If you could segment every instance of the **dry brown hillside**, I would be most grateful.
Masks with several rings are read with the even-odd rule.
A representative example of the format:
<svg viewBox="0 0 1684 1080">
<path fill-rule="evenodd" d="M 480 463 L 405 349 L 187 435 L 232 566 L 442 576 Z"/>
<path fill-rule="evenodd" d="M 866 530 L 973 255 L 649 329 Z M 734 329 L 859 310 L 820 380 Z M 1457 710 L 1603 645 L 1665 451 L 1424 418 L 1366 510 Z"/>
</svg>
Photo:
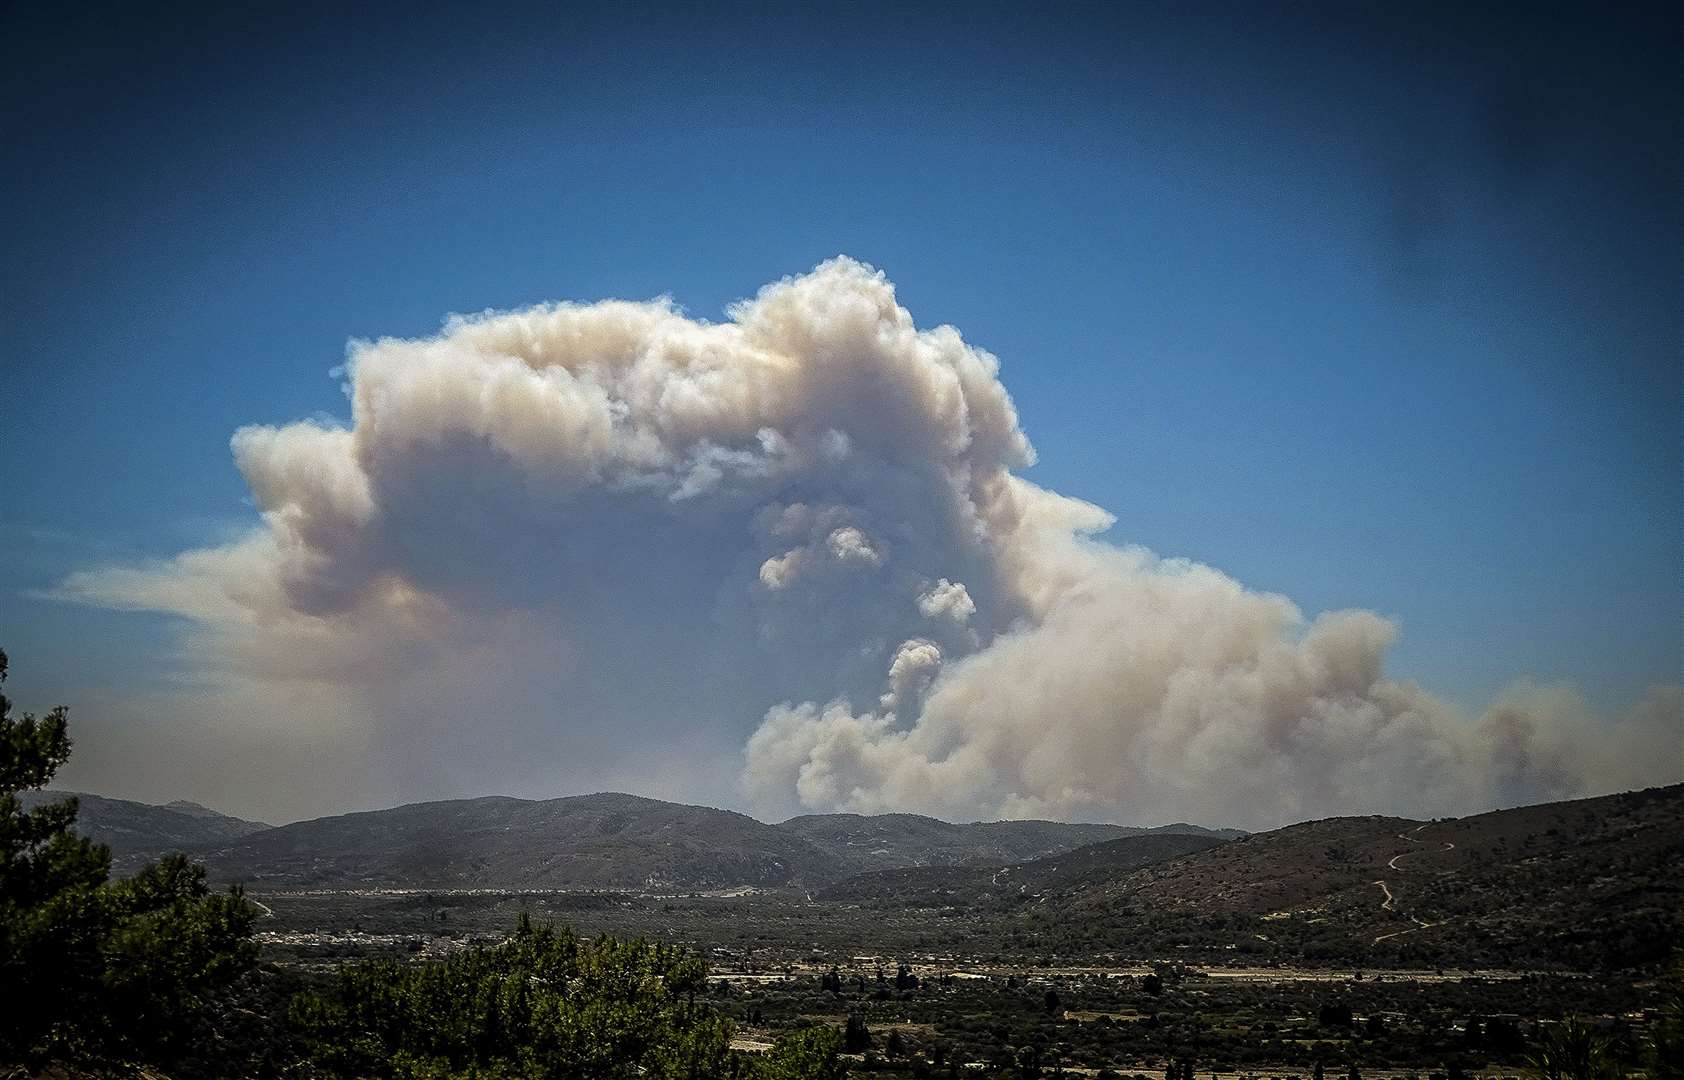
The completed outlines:
<svg viewBox="0 0 1684 1080">
<path fill-rule="evenodd" d="M 1165 948 L 1200 954 L 1383 964 L 1606 967 L 1623 967 L 1659 959 L 1677 947 L 1684 924 L 1684 784 L 1641 792 L 1506 810 L 1466 818 L 1425 822 L 1383 817 L 1337 818 L 1291 826 L 1071 890 L 1057 904 L 1061 930 L 1112 948 Z"/>
</svg>

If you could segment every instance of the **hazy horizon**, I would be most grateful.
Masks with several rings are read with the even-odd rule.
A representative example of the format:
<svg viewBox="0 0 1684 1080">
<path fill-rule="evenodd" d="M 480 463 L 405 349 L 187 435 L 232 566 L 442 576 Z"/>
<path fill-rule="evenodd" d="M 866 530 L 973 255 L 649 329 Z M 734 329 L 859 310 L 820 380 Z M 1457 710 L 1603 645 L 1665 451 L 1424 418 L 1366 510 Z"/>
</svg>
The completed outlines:
<svg viewBox="0 0 1684 1080">
<path fill-rule="evenodd" d="M 954 820 L 902 811 L 887 811 L 865 814 L 843 811 L 808 811 L 782 818 L 764 819 L 742 810 L 702 803 L 687 803 L 632 791 L 603 790 L 559 793 L 547 796 L 520 796 L 497 792 L 410 801 L 387 805 L 359 807 L 318 815 L 275 821 L 244 819 L 268 827 L 278 827 L 353 814 L 366 814 L 432 804 L 490 799 L 507 799 L 519 802 L 545 802 L 606 796 L 625 796 L 673 805 L 742 814 L 767 825 L 778 826 L 807 816 L 856 816 L 860 817 L 913 816 L 955 825 L 992 824 L 1039 821 L 1045 823 L 1087 825 L 1113 825 L 1123 828 L 1150 831 L 1167 828 L 1188 827 L 1203 829 L 1213 833 L 1228 831 L 1255 834 L 1273 831 L 1326 818 L 1316 818 L 1281 821 L 1251 829 L 1240 829 L 1223 823 L 1175 820 L 1168 820 L 1146 824 L 1084 819 L 1062 822 L 1057 819 L 1005 818 Z M 155 803 L 96 792 L 66 788 L 56 784 L 43 790 L 43 794 L 98 797 L 133 802 L 168 809 L 172 803 L 186 803 L 218 813 L 225 813 L 221 808 L 183 799 Z M 1488 808 L 1465 815 L 1430 818 L 1400 818 L 1412 821 L 1451 820 L 1524 808 L 1549 803 L 1519 803 Z M 1570 802 L 1677 786 L 1677 782 L 1644 789 L 1630 789 L 1575 797 L 1564 801 Z M 1373 815 L 1352 814 L 1343 817 L 1364 817 Z"/>
</svg>

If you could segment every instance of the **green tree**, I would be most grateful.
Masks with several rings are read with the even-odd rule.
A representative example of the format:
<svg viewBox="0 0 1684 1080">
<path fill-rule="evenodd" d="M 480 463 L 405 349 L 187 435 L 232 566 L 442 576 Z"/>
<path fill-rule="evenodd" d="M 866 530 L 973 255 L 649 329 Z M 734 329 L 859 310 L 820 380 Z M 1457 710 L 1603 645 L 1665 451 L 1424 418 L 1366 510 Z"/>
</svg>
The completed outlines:
<svg viewBox="0 0 1684 1080">
<path fill-rule="evenodd" d="M 407 1078 L 579 1078 L 673 1080 L 747 1077 L 755 1074 L 757 1063 L 728 1049 L 733 1029 L 729 1019 L 695 999 L 707 984 L 706 962 L 686 950 L 641 941 L 581 940 L 569 930 L 535 924 L 525 917 L 505 941 L 430 963 L 406 966 L 387 960 L 342 968 L 337 993 L 295 997 L 289 1014 L 313 1061 L 331 1076 Z M 822 1068 L 829 1041 L 810 1034 L 773 1050 L 767 1075 L 789 1080 L 810 1075 L 795 1069 Z"/>
<path fill-rule="evenodd" d="M 862 1052 L 872 1045 L 872 1037 L 862 1017 L 857 1013 L 850 1013 L 846 1020 L 843 1037 L 843 1047 L 845 1051 L 852 1053 Z"/>
<path fill-rule="evenodd" d="M 1662 984 L 1662 1017 L 1650 1029 L 1646 1056 L 1648 1073 L 1652 1080 L 1684 1080 L 1684 965 L 1675 965 Z"/>
<path fill-rule="evenodd" d="M 204 1026 L 226 1005 L 232 984 L 254 965 L 256 950 L 250 931 L 253 914 L 237 888 L 224 895 L 210 895 L 202 868 L 177 855 L 153 864 L 128 880 L 110 881 L 110 850 L 72 831 L 78 804 L 73 797 L 26 810 L 19 793 L 44 788 L 71 754 L 67 710 L 61 706 L 38 718 L 28 713 L 13 717 L 11 702 L 0 693 L 0 986 L 6 987 L 8 1006 L 0 1012 L 0 1058 L 32 1064 L 50 1059 L 169 1062 L 201 1036 Z M 8 657 L 0 650 L 0 686 L 8 673 Z"/>
<path fill-rule="evenodd" d="M 1616 1063 L 1612 1040 L 1578 1018 L 1569 1018 L 1544 1030 L 1532 1052 L 1528 1056 L 1528 1064 L 1537 1071 L 1542 1080 L 1602 1080 L 1619 1076 L 1623 1072 Z"/>
<path fill-rule="evenodd" d="M 802 1029 L 778 1039 L 761 1064 L 760 1075 L 766 1080 L 844 1080 L 847 1072 L 846 1065 L 840 1058 L 843 1040 L 841 1035 L 833 1029 L 815 1026 Z"/>
</svg>

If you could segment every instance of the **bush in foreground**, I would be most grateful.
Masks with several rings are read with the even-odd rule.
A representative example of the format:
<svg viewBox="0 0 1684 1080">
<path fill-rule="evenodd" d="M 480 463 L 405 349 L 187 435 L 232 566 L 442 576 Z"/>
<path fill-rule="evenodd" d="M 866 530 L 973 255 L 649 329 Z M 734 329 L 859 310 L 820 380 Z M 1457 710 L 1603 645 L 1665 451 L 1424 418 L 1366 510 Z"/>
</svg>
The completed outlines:
<svg viewBox="0 0 1684 1080">
<path fill-rule="evenodd" d="M 831 1080 L 842 1075 L 837 1059 L 841 1036 L 815 1028 L 783 1039 L 762 1059 L 731 1051 L 732 1023 L 697 997 L 706 985 L 706 963 L 686 950 L 638 941 L 582 940 L 569 930 L 537 925 L 525 917 L 506 941 L 419 966 L 377 961 L 342 969 L 337 993 L 295 998 L 290 1017 L 317 1065 L 336 1076 L 461 1080 L 643 1077 L 649 1080 L 701 1080 L 705 1078 L 763 1078 L 767 1080 Z"/>
</svg>

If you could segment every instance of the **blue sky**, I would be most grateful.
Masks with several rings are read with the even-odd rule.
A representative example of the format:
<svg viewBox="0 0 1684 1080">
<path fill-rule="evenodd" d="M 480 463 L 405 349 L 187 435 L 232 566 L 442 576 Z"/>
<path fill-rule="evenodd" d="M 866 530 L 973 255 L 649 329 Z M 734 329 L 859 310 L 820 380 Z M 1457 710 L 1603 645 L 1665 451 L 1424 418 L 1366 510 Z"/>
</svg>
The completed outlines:
<svg viewBox="0 0 1684 1080">
<path fill-rule="evenodd" d="M 1684 435 L 1679 16 L 1549 11 L 1519 22 L 1444 8 L 1299 7 L 1286 16 L 1233 5 L 891 6 L 558 9 L 422 6 L 353 16 L 302 6 L 255 14 L 177 5 L 75 11 L 20 4 L 3 16 L 3 233 L 0 630 L 25 705 L 171 678 L 175 661 L 168 617 L 73 606 L 41 596 L 68 573 L 224 540 L 255 519 L 227 447 L 235 427 L 349 412 L 336 377 L 348 339 L 433 332 L 446 314 L 564 299 L 668 295 L 706 319 L 765 283 L 843 252 L 886 270 L 921 325 L 949 322 L 1003 359 L 1002 377 L 1041 456 L 1030 477 L 1116 513 L 1112 538 L 1207 562 L 1312 611 L 1363 605 L 1402 623 L 1390 670 L 1475 707 L 1519 675 L 1576 682 L 1596 705 L 1615 709 L 1684 673 Z"/>
</svg>

